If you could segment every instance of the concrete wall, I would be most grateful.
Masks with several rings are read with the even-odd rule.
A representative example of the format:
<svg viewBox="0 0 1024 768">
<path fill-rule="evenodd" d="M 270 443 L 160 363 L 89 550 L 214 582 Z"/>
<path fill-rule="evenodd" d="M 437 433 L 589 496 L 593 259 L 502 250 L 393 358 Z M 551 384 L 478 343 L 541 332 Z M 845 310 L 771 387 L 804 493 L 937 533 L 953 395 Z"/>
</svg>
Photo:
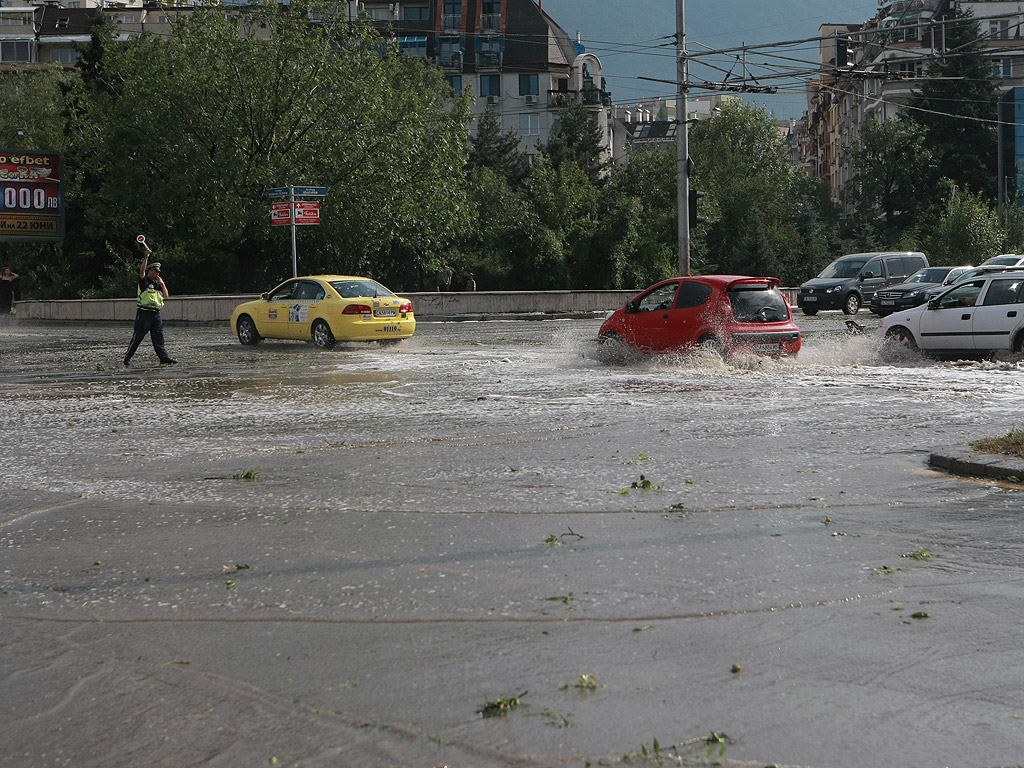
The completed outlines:
<svg viewBox="0 0 1024 768">
<path fill-rule="evenodd" d="M 416 318 L 423 320 L 437 320 L 450 318 L 553 317 L 600 315 L 620 307 L 639 292 L 635 290 L 622 291 L 588 291 L 401 293 L 413 302 Z M 17 317 L 21 320 L 48 321 L 74 323 L 105 322 L 132 323 L 136 312 L 136 299 L 58 300 L 25 301 L 16 303 Z M 216 324 L 228 322 L 234 309 L 238 304 L 258 297 L 253 295 L 173 297 L 167 300 L 163 312 L 165 322 L 180 324 Z M 791 305 L 795 302 L 795 289 L 783 288 Z"/>
<path fill-rule="evenodd" d="M 504 316 L 564 316 L 597 315 L 610 311 L 622 305 L 638 292 L 631 291 L 592 291 L 401 293 L 412 301 L 416 318 L 426 320 L 465 316 L 497 317 Z M 15 304 L 19 320 L 70 322 L 133 322 L 136 311 L 136 299 L 57 300 L 26 301 Z M 236 305 L 259 297 L 253 295 L 215 296 L 172 297 L 166 301 L 163 316 L 165 322 L 210 324 L 227 323 Z"/>
</svg>

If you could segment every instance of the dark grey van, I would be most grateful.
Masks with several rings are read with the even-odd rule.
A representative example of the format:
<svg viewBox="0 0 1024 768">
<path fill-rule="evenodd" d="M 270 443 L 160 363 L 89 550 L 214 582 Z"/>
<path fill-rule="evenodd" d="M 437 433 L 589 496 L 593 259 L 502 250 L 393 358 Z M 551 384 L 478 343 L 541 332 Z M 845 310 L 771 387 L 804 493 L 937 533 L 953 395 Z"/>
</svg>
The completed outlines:
<svg viewBox="0 0 1024 768">
<path fill-rule="evenodd" d="M 819 310 L 842 309 L 845 314 L 855 314 L 863 304 L 869 303 L 872 296 L 877 289 L 903 282 L 905 278 L 922 268 L 930 266 L 923 252 L 870 252 L 847 255 L 833 261 L 815 278 L 801 285 L 796 302 L 805 315 L 815 315 Z"/>
</svg>

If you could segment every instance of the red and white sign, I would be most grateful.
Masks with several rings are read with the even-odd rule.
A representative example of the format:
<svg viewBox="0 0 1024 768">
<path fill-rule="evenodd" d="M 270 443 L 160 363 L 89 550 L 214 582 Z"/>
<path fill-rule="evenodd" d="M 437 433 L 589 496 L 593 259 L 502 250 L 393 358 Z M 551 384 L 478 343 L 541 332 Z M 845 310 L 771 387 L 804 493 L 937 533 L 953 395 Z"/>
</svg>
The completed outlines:
<svg viewBox="0 0 1024 768">
<path fill-rule="evenodd" d="M 295 221 L 296 225 L 317 225 L 320 223 L 319 210 L 320 202 L 295 202 Z"/>
<path fill-rule="evenodd" d="M 271 225 L 291 225 L 291 204 L 288 202 L 276 202 L 271 205 Z"/>
<path fill-rule="evenodd" d="M 320 224 L 319 210 L 320 202 L 311 202 L 298 201 L 294 202 L 295 210 L 295 225 L 316 225 Z M 291 202 L 276 202 L 271 204 L 271 225 L 288 225 L 292 224 Z"/>
</svg>

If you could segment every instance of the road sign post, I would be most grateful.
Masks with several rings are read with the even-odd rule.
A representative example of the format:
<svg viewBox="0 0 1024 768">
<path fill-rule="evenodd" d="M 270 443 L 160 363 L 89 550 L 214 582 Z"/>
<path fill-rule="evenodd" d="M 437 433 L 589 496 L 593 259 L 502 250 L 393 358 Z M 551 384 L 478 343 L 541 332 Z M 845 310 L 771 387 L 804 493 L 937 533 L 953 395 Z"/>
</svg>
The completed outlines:
<svg viewBox="0 0 1024 768">
<path fill-rule="evenodd" d="M 287 187 L 272 188 L 268 190 L 268 198 L 274 200 L 287 197 L 287 201 L 271 202 L 271 226 L 290 225 L 291 234 L 293 277 L 298 277 L 297 260 L 296 225 L 319 225 L 320 201 L 297 201 L 295 197 L 326 197 L 327 187 L 291 185 Z"/>
</svg>

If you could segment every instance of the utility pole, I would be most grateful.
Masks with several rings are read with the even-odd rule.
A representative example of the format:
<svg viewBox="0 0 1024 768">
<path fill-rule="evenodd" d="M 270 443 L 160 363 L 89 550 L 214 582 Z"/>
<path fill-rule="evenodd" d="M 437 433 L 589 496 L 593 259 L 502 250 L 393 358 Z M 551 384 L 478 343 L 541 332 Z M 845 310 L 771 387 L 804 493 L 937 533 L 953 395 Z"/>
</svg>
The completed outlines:
<svg viewBox="0 0 1024 768">
<path fill-rule="evenodd" d="M 676 0 L 677 88 L 676 121 L 678 125 L 677 130 L 677 196 L 679 275 L 690 276 L 689 188 L 688 127 L 687 117 L 688 107 L 687 103 L 685 27 L 685 0 Z"/>
</svg>

